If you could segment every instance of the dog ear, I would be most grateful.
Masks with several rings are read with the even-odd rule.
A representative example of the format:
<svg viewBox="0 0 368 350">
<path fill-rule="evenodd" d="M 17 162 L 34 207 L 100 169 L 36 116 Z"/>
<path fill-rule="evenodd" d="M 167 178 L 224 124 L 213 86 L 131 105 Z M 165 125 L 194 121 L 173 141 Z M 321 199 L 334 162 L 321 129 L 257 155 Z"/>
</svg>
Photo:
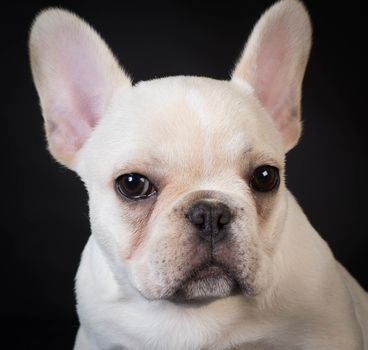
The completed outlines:
<svg viewBox="0 0 368 350">
<path fill-rule="evenodd" d="M 104 114 L 113 94 L 118 88 L 131 86 L 130 80 L 122 69 L 104 41 L 89 25 L 76 15 L 64 10 L 51 8 L 40 13 L 36 18 L 31 29 L 29 43 L 30 56 L 32 72 L 35 84 L 40 100 L 50 152 L 61 163 L 73 169 L 77 154 L 100 119 Z"/>
<path fill-rule="evenodd" d="M 247 81 L 253 88 L 255 94 L 265 108 L 272 117 L 283 138 L 285 153 L 294 147 L 297 143 L 301 134 L 301 127 L 300 110 L 302 82 L 311 47 L 312 30 L 308 14 L 302 3 L 297 0 L 284 0 L 276 3 L 264 13 L 254 28 L 246 45 L 242 55 L 232 75 L 232 81 Z"/>
</svg>

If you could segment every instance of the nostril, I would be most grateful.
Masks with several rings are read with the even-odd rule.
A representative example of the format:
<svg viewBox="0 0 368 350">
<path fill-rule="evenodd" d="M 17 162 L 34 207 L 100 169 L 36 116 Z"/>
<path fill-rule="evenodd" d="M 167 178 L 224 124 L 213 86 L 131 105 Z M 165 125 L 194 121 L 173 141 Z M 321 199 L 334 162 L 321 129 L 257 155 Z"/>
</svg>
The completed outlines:
<svg viewBox="0 0 368 350">
<path fill-rule="evenodd" d="M 222 209 L 222 213 L 219 215 L 218 222 L 218 226 L 221 227 L 222 227 L 230 223 L 231 219 L 231 215 L 230 210 L 226 207 Z"/>
<path fill-rule="evenodd" d="M 196 210 L 190 210 L 188 217 L 189 219 L 194 225 L 202 227 L 205 223 L 206 219 L 204 211 L 199 208 Z"/>
</svg>

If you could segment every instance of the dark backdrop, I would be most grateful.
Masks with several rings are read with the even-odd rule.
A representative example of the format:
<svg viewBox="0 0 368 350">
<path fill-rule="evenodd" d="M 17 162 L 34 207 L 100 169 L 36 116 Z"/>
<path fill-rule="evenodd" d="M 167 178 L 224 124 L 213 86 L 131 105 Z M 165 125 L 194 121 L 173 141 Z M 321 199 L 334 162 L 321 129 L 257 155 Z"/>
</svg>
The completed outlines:
<svg viewBox="0 0 368 350">
<path fill-rule="evenodd" d="M 74 305 L 73 281 L 82 249 L 89 235 L 87 197 L 82 184 L 74 174 L 55 163 L 47 153 L 37 95 L 32 83 L 27 54 L 27 35 L 32 20 L 37 12 L 44 7 L 57 5 L 73 10 L 86 19 L 101 33 L 135 81 L 180 74 L 208 76 L 226 80 L 252 27 L 260 15 L 273 1 L 243 0 L 242 4 L 230 1 L 205 5 L 193 1 L 168 5 L 139 2 L 101 2 L 97 5 L 87 1 L 32 1 L 2 6 L 1 20 L 2 98 L 1 106 L 2 182 L 2 251 L 1 278 L 2 284 L 1 315 L 6 321 L 5 332 L 5 349 L 70 349 L 78 326 Z M 316 228 L 330 245 L 337 258 L 347 267 L 363 286 L 368 287 L 365 216 L 366 210 L 367 183 L 365 166 L 367 147 L 363 135 L 367 114 L 364 107 L 367 97 L 365 67 L 367 63 L 365 26 L 367 15 L 363 8 L 363 1 L 337 2 L 326 6 L 324 1 L 307 0 L 306 4 L 310 11 L 314 27 L 314 44 L 304 84 L 303 107 L 304 135 L 299 145 L 287 156 L 288 184 Z"/>
</svg>

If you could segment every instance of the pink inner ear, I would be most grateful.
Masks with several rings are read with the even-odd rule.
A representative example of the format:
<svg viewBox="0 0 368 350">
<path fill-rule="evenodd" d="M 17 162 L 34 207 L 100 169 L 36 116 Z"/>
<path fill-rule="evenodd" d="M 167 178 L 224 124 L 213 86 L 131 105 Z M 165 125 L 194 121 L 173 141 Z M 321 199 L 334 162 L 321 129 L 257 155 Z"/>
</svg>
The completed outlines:
<svg viewBox="0 0 368 350">
<path fill-rule="evenodd" d="M 46 121 L 46 127 L 51 151 L 56 154 L 60 158 L 64 159 L 69 158 L 82 147 L 96 123 L 92 118 L 78 118 L 74 121 L 73 116 L 76 112 L 75 108 L 66 109 L 63 105 L 61 108 L 57 106 L 53 106 L 52 113 L 50 108 L 48 114 L 54 116 Z"/>
<path fill-rule="evenodd" d="M 255 65 L 256 69 L 255 76 L 256 77 L 255 86 L 256 94 L 264 106 L 272 113 L 278 111 L 281 106 L 292 101 L 288 97 L 291 88 L 288 75 L 291 62 L 289 53 L 287 33 L 283 26 L 276 27 L 274 33 L 265 33 L 259 46 L 261 48 L 257 57 Z"/>
<path fill-rule="evenodd" d="M 256 95 L 264 106 L 272 116 L 276 123 L 279 130 L 282 132 L 285 144 L 294 143 L 293 138 L 298 138 L 300 129 L 299 122 L 299 110 L 298 106 L 299 102 L 297 89 L 298 77 L 295 76 L 295 61 L 293 63 L 292 40 L 286 26 L 281 22 L 277 27 L 272 27 L 272 33 L 269 31 L 263 33 L 262 39 L 259 45 L 260 49 L 256 57 L 255 70 L 254 74 L 255 78 L 254 85 Z"/>
<path fill-rule="evenodd" d="M 95 47 L 91 47 L 89 40 L 76 40 L 71 42 L 67 39 L 61 54 L 64 56 L 61 60 L 62 78 L 69 93 L 71 105 L 79 118 L 84 120 L 84 124 L 86 124 L 93 128 L 102 114 L 107 100 L 111 97 L 114 77 L 110 77 L 111 72 L 108 71 L 108 66 L 106 67 L 97 52 Z"/>
<path fill-rule="evenodd" d="M 53 55 L 54 61 L 53 93 L 49 94 L 49 107 L 46 120 L 50 140 L 55 150 L 60 153 L 75 153 L 81 148 L 101 117 L 115 87 L 114 81 L 116 77 L 111 76 L 111 62 L 100 56 L 98 51 L 89 40 L 77 37 L 71 38 L 67 36 L 62 36 L 58 46 Z M 117 74 L 121 74 L 118 70 Z"/>
</svg>

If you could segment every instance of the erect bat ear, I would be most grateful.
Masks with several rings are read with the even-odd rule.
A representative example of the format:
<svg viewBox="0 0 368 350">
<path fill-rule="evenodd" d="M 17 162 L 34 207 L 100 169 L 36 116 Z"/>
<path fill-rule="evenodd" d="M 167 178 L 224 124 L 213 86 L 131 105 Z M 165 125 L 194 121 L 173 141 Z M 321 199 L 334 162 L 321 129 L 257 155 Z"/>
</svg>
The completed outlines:
<svg viewBox="0 0 368 350">
<path fill-rule="evenodd" d="M 130 80 L 122 69 L 106 44 L 96 32 L 89 25 L 76 15 L 65 10 L 51 8 L 40 13 L 36 18 L 31 29 L 29 43 L 30 57 L 33 76 L 40 100 L 50 152 L 60 163 L 72 168 L 77 154 L 98 122 L 103 116 L 114 92 L 122 86 L 131 86 Z"/>
<path fill-rule="evenodd" d="M 301 106 L 301 91 L 304 74 L 310 51 L 312 31 L 309 15 L 301 2 L 294 0 L 282 0 L 270 7 L 262 16 L 254 28 L 232 75 L 232 80 L 246 80 L 253 88 L 256 96 L 271 116 L 282 135 L 285 153 L 295 146 L 299 139 L 302 127 L 300 114 Z"/>
</svg>

